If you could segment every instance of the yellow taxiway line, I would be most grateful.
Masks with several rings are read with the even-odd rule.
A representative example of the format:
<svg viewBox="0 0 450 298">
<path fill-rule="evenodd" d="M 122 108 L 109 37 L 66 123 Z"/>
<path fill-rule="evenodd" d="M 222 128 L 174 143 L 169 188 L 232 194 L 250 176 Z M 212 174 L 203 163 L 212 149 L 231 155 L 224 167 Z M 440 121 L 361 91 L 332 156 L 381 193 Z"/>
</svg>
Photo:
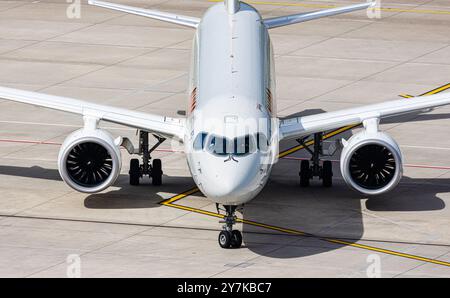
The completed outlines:
<svg viewBox="0 0 450 298">
<path fill-rule="evenodd" d="M 434 259 L 386 249 L 381 248 L 347 241 L 339 239 L 325 238 L 294 229 L 289 229 L 267 224 L 249 220 L 239 218 L 235 221 L 242 223 L 274 231 L 276 231 L 292 235 L 313 237 L 314 238 L 332 243 L 358 248 L 370 251 L 382 253 L 425 262 L 450 267 L 450 262 L 447 262 Z M 223 219 L 224 215 L 213 212 L 191 207 L 175 204 L 173 203 L 198 192 L 200 190 L 196 187 L 159 203 L 166 206 L 175 208 L 195 213 Z"/>
<path fill-rule="evenodd" d="M 444 85 L 439 87 L 432 90 L 419 95 L 420 96 L 418 97 L 423 96 L 433 95 L 447 90 L 450 89 L 450 83 Z M 404 98 L 411 98 L 415 97 L 415 96 L 408 94 L 400 94 L 399 96 L 403 97 Z"/>
<path fill-rule="evenodd" d="M 347 241 L 339 239 L 321 237 L 298 230 L 285 228 L 258 222 L 239 218 L 237 218 L 237 222 L 284 233 L 292 235 L 305 236 L 311 237 L 332 243 L 358 248 L 370 251 L 382 253 L 434 264 L 450 267 L 450 262 L 441 261 L 439 260 L 396 251 Z M 193 187 L 193 188 L 162 201 L 159 203 L 162 205 L 204 215 L 223 219 L 224 215 L 218 213 L 181 205 L 175 203 L 200 191 L 197 187 Z M 342 133 L 358 126 L 359 125 L 350 125 L 332 131 L 324 135 L 323 138 L 327 139 Z M 305 148 L 303 145 L 299 145 L 281 152 L 278 156 L 281 158 Z M 432 95 L 450 89 L 450 83 L 422 94 L 420 96 Z M 315 144 L 313 140 L 304 143 L 308 146 Z M 406 98 L 413 97 L 412 95 L 402 94 L 401 96 Z"/>
<path fill-rule="evenodd" d="M 311 8 L 320 8 L 327 9 L 340 7 L 337 5 L 325 4 L 303 3 L 278 2 L 270 1 L 243 1 L 249 4 L 261 5 L 282 6 L 289 6 Z M 405 8 L 383 7 L 378 7 L 380 8 L 375 7 L 374 10 L 382 11 L 387 12 L 402 12 L 406 13 L 429 14 L 433 14 L 450 15 L 450 11 L 446 10 L 424 9 L 415 9 L 413 8 L 409 9 Z M 208 0 L 208 2 L 221 2 L 224 0 Z"/>
</svg>

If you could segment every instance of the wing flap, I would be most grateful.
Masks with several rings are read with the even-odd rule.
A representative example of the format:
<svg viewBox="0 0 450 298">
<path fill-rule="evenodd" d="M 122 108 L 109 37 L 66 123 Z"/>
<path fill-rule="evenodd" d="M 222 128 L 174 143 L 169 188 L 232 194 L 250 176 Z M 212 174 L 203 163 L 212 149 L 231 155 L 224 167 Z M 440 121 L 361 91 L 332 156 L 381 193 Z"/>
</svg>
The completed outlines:
<svg viewBox="0 0 450 298">
<path fill-rule="evenodd" d="M 338 111 L 317 114 L 308 116 L 292 118 L 280 121 L 280 135 L 281 139 L 288 138 L 292 138 L 319 132 L 325 131 L 339 127 L 355 124 L 359 124 L 368 119 L 375 118 L 385 118 L 419 111 L 425 111 L 428 109 L 450 104 L 450 93 L 443 93 L 441 94 L 390 101 L 361 107 L 346 109 Z"/>
</svg>

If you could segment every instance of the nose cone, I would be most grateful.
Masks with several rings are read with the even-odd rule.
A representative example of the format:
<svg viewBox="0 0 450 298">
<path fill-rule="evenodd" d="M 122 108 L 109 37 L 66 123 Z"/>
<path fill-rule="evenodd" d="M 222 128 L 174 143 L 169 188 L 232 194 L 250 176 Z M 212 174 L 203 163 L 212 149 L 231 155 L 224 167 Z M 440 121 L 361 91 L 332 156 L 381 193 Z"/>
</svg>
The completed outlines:
<svg viewBox="0 0 450 298">
<path fill-rule="evenodd" d="M 242 204 L 252 199 L 257 194 L 256 192 L 259 187 L 260 183 L 259 171 L 260 167 L 258 157 L 253 155 L 240 158 L 231 159 L 225 162 L 226 158 L 219 158 L 215 157 L 215 162 L 209 162 L 206 167 L 202 170 L 204 178 L 201 188 L 204 194 L 209 198 L 218 203 L 225 204 Z"/>
</svg>

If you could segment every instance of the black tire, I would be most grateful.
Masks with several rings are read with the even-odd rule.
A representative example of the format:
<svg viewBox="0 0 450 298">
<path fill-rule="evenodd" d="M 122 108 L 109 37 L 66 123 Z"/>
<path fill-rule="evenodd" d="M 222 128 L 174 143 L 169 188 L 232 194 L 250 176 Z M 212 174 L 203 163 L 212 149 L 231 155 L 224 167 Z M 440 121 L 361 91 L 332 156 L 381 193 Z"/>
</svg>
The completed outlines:
<svg viewBox="0 0 450 298">
<path fill-rule="evenodd" d="M 132 159 L 130 160 L 129 181 L 130 185 L 136 186 L 139 185 L 140 181 L 140 167 L 139 160 L 137 159 Z"/>
<path fill-rule="evenodd" d="M 299 172 L 300 178 L 300 186 L 303 187 L 308 187 L 310 184 L 310 170 L 309 161 L 307 160 L 303 160 L 301 161 L 300 170 L 300 174 Z"/>
<path fill-rule="evenodd" d="M 328 160 L 323 162 L 322 173 L 322 182 L 324 187 L 331 187 L 332 185 L 332 180 L 333 174 L 332 169 L 332 165 L 331 161 Z"/>
<path fill-rule="evenodd" d="M 218 239 L 219 245 L 223 248 L 230 248 L 232 240 L 232 236 L 231 232 L 227 231 L 221 231 L 219 234 Z"/>
<path fill-rule="evenodd" d="M 240 231 L 238 230 L 233 230 L 231 233 L 231 247 L 234 248 L 240 248 L 242 244 L 242 235 Z"/>
<path fill-rule="evenodd" d="M 162 163 L 160 159 L 154 159 L 152 165 L 152 184 L 156 186 L 158 186 L 162 184 L 162 173 L 163 175 L 162 168 Z"/>
</svg>

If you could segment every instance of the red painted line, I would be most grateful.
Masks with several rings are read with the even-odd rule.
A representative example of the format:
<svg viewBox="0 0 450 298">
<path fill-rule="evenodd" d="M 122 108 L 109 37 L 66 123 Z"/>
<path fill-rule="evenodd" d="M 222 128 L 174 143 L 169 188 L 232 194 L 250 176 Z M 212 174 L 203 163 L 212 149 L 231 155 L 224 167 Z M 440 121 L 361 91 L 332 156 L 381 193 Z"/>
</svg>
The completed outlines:
<svg viewBox="0 0 450 298">
<path fill-rule="evenodd" d="M 54 145 L 62 145 L 59 143 L 43 141 L 38 141 L 24 140 L 20 140 L 4 139 L 0 139 L 0 142 L 15 143 L 20 143 L 33 144 L 37 144 Z"/>
<path fill-rule="evenodd" d="M 418 168 L 433 169 L 450 170 L 450 167 L 444 166 L 440 166 L 424 165 L 409 164 L 405 164 L 404 167 Z"/>
<path fill-rule="evenodd" d="M 61 145 L 61 143 L 52 142 L 44 141 L 22 140 L 4 139 L 0 139 L 0 142 L 11 143 L 23 143 L 27 144 L 48 145 Z M 450 166 L 436 166 L 432 165 L 410 164 L 404 164 L 404 167 L 417 168 L 431 169 L 446 170 L 450 170 Z M 154 151 L 163 152 L 167 152 L 171 153 L 184 152 L 179 150 L 165 149 L 157 149 Z M 309 158 L 305 158 L 286 156 L 287 157 L 282 157 L 282 159 L 293 160 L 309 160 Z M 339 160 L 330 160 L 335 163 L 339 163 Z M 124 150 L 126 149 L 122 148 L 120 149 Z"/>
<path fill-rule="evenodd" d="M 448 166 L 437 166 L 431 165 L 413 164 L 405 164 L 402 166 L 412 168 L 436 169 L 441 170 L 450 170 L 450 167 Z M 283 159 L 294 160 L 299 160 L 297 161 L 306 160 L 310 160 L 310 158 L 291 157 L 287 156 L 288 157 L 282 157 Z M 334 163 L 338 163 L 341 161 L 337 160 L 330 160 Z"/>
</svg>

